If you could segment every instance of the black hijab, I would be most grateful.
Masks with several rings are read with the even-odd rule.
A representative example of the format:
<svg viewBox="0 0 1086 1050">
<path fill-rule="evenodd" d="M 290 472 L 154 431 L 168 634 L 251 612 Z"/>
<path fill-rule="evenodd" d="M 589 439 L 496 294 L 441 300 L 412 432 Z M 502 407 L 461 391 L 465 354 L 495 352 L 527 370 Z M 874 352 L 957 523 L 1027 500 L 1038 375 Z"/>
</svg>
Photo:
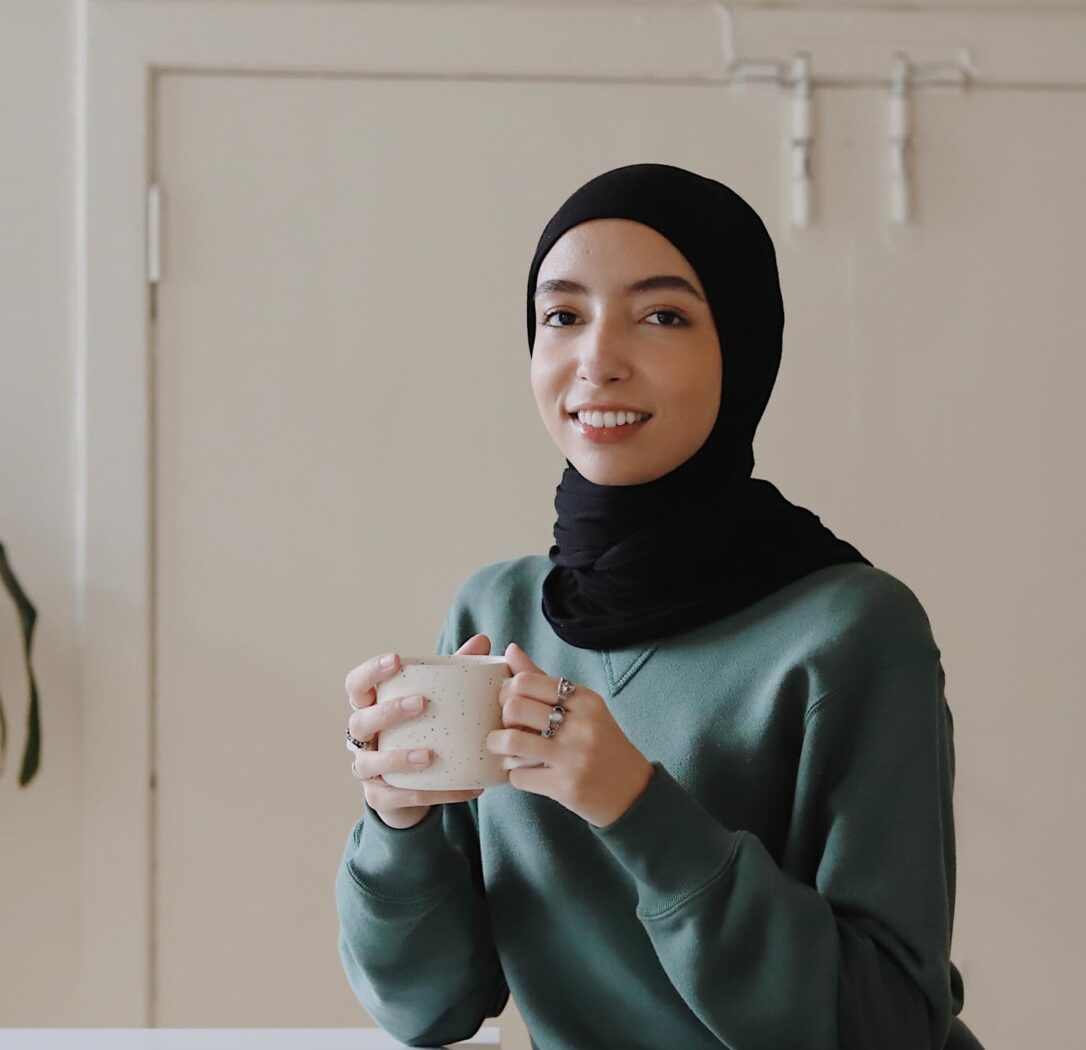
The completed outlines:
<svg viewBox="0 0 1086 1050">
<path fill-rule="evenodd" d="M 639 485 L 599 485 L 587 480 L 569 461 L 556 491 L 552 566 L 542 586 L 542 612 L 560 638 L 579 648 L 610 649 L 656 641 L 743 609 L 782 587 L 824 567 L 845 562 L 871 564 L 855 547 L 835 536 L 811 511 L 790 503 L 769 481 L 752 478 L 754 433 L 775 382 L 781 358 L 784 313 L 773 243 L 759 216 L 739 195 L 719 182 L 675 166 L 647 163 L 619 167 L 593 178 L 566 200 L 544 229 L 531 264 L 527 290 L 527 330 L 530 355 L 536 333 L 534 296 L 540 264 L 556 241 L 573 226 L 595 219 L 622 218 L 642 223 L 666 237 L 688 260 L 704 287 L 720 342 L 727 349 L 721 405 L 714 427 L 699 450 L 669 473 Z"/>
</svg>

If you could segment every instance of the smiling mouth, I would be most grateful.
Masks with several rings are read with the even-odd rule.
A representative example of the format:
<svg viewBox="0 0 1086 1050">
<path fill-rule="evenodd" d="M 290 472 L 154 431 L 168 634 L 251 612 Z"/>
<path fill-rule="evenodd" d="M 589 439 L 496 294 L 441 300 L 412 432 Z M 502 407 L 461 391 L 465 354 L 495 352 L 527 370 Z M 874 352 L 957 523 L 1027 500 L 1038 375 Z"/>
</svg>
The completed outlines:
<svg viewBox="0 0 1086 1050">
<path fill-rule="evenodd" d="M 567 413 L 571 423 L 583 438 L 596 444 L 610 444 L 621 441 L 644 427 L 654 417 L 650 414 L 636 422 L 608 427 L 604 426 L 596 427 L 589 423 L 582 422 L 577 415 Z"/>
<path fill-rule="evenodd" d="M 635 423 L 630 423 L 622 424 L 622 426 L 635 426 L 648 421 L 654 416 L 650 413 L 647 413 Z M 581 423 L 578 413 L 567 413 L 570 420 L 576 423 Z M 583 422 L 582 426 L 590 426 L 593 424 Z M 620 429 L 619 425 L 608 429 Z M 594 428 L 595 429 L 604 429 L 604 427 Z"/>
</svg>

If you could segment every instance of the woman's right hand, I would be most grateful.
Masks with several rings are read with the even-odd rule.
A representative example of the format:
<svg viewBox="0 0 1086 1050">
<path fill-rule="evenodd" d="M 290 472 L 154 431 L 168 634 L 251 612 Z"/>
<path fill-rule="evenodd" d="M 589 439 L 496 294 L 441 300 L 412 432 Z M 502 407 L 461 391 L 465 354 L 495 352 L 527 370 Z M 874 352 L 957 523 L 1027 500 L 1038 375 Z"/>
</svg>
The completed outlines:
<svg viewBox="0 0 1086 1050">
<path fill-rule="evenodd" d="M 433 805 L 463 801 L 480 796 L 484 789 L 449 791 L 398 788 L 384 781 L 382 773 L 425 769 L 432 760 L 432 749 L 428 749 L 428 760 L 422 764 L 410 762 L 406 749 L 379 751 L 372 749 L 356 750 L 351 773 L 363 781 L 365 802 L 390 827 L 401 829 L 412 827 L 423 819 Z M 426 709 L 427 698 L 418 712 L 406 711 L 402 706 L 403 696 L 376 704 L 376 684 L 400 671 L 399 657 L 396 653 L 393 664 L 386 668 L 380 667 L 380 656 L 372 657 L 348 673 L 345 684 L 348 696 L 358 708 L 349 716 L 348 727 L 352 737 L 360 741 L 372 741 L 375 747 L 377 733 L 386 727 L 417 717 Z M 490 639 L 484 634 L 475 634 L 456 651 L 457 655 L 490 655 Z"/>
</svg>

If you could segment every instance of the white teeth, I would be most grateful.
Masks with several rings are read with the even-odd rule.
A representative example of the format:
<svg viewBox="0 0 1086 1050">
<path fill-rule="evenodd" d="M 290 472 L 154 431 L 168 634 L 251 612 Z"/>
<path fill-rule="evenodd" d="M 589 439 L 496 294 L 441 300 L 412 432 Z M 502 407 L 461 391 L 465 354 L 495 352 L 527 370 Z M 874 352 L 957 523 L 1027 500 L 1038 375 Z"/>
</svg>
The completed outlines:
<svg viewBox="0 0 1086 1050">
<path fill-rule="evenodd" d="M 641 414 L 630 412 L 603 412 L 597 411 L 591 412 L 581 411 L 577 413 L 578 420 L 583 423 L 598 428 L 605 427 L 609 428 L 639 421 L 647 417 L 647 414 Z"/>
</svg>

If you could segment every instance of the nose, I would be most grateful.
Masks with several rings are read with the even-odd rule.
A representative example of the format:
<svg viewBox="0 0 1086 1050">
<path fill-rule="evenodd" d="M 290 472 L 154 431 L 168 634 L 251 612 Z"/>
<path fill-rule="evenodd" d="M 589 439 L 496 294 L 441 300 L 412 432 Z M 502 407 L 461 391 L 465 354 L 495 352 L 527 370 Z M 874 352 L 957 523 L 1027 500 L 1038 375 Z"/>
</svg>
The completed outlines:
<svg viewBox="0 0 1086 1050">
<path fill-rule="evenodd" d="M 628 355 L 629 351 L 618 325 L 604 321 L 590 327 L 577 342 L 578 377 L 588 387 L 601 388 L 612 380 L 626 378 L 630 373 Z"/>
</svg>

